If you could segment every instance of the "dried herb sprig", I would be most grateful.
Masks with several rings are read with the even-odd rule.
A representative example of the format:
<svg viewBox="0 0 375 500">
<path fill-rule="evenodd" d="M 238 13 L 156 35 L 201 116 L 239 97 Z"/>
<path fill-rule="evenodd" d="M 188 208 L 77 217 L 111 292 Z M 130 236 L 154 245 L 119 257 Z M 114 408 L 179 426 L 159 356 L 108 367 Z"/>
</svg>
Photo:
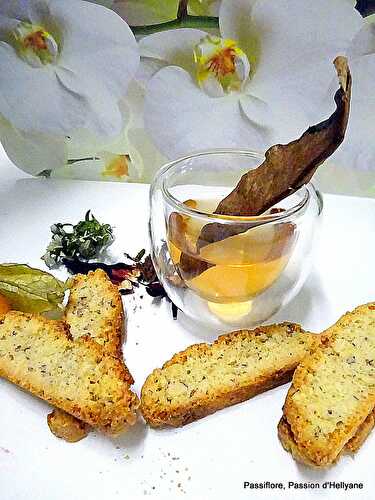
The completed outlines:
<svg viewBox="0 0 375 500">
<path fill-rule="evenodd" d="M 75 225 L 68 223 L 57 223 L 51 226 L 52 237 L 51 241 L 47 247 L 46 252 L 42 257 L 48 267 L 51 268 L 63 263 L 63 259 L 70 259 L 87 260 L 95 258 L 106 248 L 113 243 L 114 239 L 112 227 L 108 224 L 101 224 L 89 210 L 86 214 L 84 219 Z"/>
</svg>

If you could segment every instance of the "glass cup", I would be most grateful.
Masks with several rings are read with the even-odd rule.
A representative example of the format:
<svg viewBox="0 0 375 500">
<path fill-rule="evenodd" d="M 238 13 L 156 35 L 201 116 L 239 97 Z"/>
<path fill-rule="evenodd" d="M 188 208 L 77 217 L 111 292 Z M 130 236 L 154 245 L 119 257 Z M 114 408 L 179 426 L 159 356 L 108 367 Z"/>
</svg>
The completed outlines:
<svg viewBox="0 0 375 500">
<path fill-rule="evenodd" d="M 240 217 L 213 214 L 220 200 L 230 193 L 244 173 L 260 165 L 264 159 L 264 155 L 250 151 L 228 150 L 213 150 L 192 155 L 169 163 L 158 172 L 151 187 L 150 196 L 150 230 L 153 262 L 158 276 L 168 295 L 178 308 L 196 323 L 221 331 L 236 328 L 252 327 L 265 321 L 291 301 L 302 287 L 310 271 L 319 217 L 322 211 L 322 199 L 311 183 L 306 185 L 260 216 Z"/>
</svg>

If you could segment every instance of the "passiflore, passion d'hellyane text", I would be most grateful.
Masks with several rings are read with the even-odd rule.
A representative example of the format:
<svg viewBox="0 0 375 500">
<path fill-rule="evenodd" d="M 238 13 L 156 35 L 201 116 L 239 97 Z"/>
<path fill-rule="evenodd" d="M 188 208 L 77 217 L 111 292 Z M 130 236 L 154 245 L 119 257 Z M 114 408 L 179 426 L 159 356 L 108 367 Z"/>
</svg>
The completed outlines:
<svg viewBox="0 0 375 500">
<path fill-rule="evenodd" d="M 300 482 L 288 481 L 287 483 L 266 481 L 260 482 L 255 482 L 243 481 L 243 488 L 252 490 L 275 489 L 281 490 L 286 489 L 335 489 L 347 491 L 347 490 L 360 489 L 364 489 L 364 484 L 361 482 L 348 482 L 342 481 L 338 482 L 332 481 L 327 481 L 323 483 L 313 482 Z"/>
</svg>

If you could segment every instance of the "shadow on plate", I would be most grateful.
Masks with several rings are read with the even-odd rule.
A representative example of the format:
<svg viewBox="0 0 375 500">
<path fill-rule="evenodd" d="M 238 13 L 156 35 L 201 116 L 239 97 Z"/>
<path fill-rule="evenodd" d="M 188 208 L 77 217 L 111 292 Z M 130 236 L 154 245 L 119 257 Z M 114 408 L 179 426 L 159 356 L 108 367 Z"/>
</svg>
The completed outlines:
<svg viewBox="0 0 375 500">
<path fill-rule="evenodd" d="M 327 326 L 327 322 L 326 318 L 332 317 L 329 299 L 325 295 L 321 280 L 316 272 L 311 274 L 304 286 L 294 299 L 286 306 L 277 311 L 266 321 L 262 324 L 268 324 L 279 323 L 285 321 L 289 321 L 301 324 L 303 328 L 318 332 Z M 216 329 L 201 325 L 195 322 L 179 310 L 177 322 L 193 337 L 192 343 L 199 342 L 213 342 L 221 334 L 243 328 L 243 326 L 236 328 L 229 326 L 227 330 L 220 332 Z M 254 326 L 248 326 L 249 330 L 255 328 Z M 318 308 L 319 314 L 315 315 Z"/>
<path fill-rule="evenodd" d="M 329 298 L 325 296 L 325 292 L 323 288 L 321 280 L 317 273 L 313 272 L 310 276 L 305 284 L 297 295 L 288 305 L 281 309 L 267 321 L 268 324 L 273 323 L 278 323 L 284 321 L 289 321 L 300 324 L 304 329 L 314 331 L 318 333 L 323 327 L 328 326 L 325 318 L 332 316 Z M 318 308 L 320 314 L 315 314 Z"/>
<path fill-rule="evenodd" d="M 142 418 L 138 418 L 138 419 L 135 425 L 129 428 L 126 432 L 115 438 L 113 437 L 100 436 L 101 439 L 105 439 L 112 443 L 115 447 L 119 447 L 125 451 L 133 453 L 138 453 L 143 450 L 145 440 L 149 430 L 149 427 L 145 423 Z"/>
<path fill-rule="evenodd" d="M 177 320 L 180 324 L 182 328 L 190 334 L 193 338 L 192 343 L 206 342 L 210 343 L 217 339 L 218 335 L 224 332 L 218 333 L 217 329 L 212 329 L 207 326 L 201 325 L 195 322 L 182 312 L 182 311 L 178 311 L 178 318 Z"/>
</svg>

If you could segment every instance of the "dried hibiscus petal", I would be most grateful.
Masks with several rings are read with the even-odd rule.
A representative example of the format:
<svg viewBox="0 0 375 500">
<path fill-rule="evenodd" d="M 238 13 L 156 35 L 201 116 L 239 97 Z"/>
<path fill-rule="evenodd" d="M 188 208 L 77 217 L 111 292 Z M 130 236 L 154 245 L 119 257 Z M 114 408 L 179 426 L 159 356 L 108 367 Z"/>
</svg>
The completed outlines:
<svg viewBox="0 0 375 500">
<path fill-rule="evenodd" d="M 95 271 L 96 269 L 100 269 L 104 270 L 110 279 L 114 284 L 119 285 L 125 280 L 132 276 L 137 267 L 134 264 L 130 265 L 125 263 L 107 264 L 99 262 L 89 262 L 83 261 L 79 259 L 64 259 L 63 262 L 67 269 L 73 274 L 81 273 L 86 274 L 90 271 Z"/>
</svg>

